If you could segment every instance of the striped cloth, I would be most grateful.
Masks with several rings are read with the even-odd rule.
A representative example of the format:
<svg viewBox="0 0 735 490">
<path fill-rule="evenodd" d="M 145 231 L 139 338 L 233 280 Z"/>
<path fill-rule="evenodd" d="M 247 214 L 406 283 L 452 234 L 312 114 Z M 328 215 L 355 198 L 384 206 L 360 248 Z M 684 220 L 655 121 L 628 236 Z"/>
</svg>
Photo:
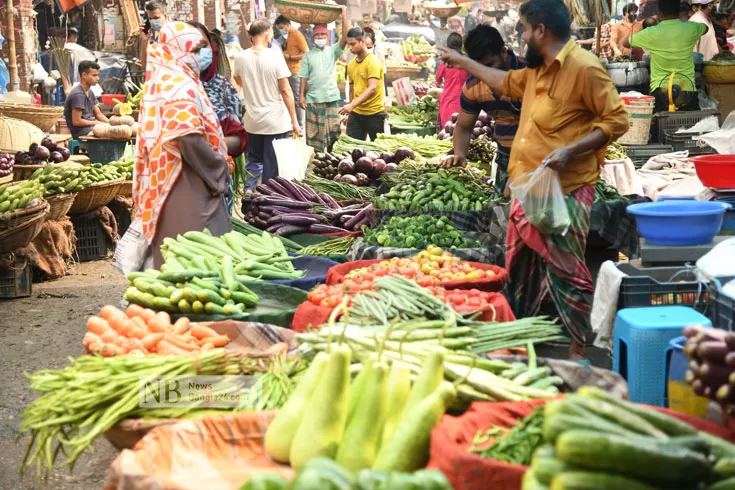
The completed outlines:
<svg viewBox="0 0 735 490">
<path fill-rule="evenodd" d="M 585 262 L 586 241 L 589 230 L 591 211 L 594 199 L 594 186 L 587 185 L 567 195 L 565 199 L 571 220 L 571 225 L 566 235 L 543 235 L 528 221 L 518 200 L 513 201 L 509 216 L 506 243 L 506 267 L 510 276 L 508 286 L 510 304 L 518 318 L 538 315 L 544 298 L 549 294 L 555 305 L 563 324 L 574 339 L 584 345 L 590 330 L 590 313 L 593 296 L 593 286 L 590 272 Z"/>
<path fill-rule="evenodd" d="M 332 146 L 340 136 L 339 111 L 340 105 L 338 101 L 333 102 L 321 103 L 311 103 L 307 104 L 306 115 L 306 143 L 318 152 L 331 151 Z"/>
<path fill-rule="evenodd" d="M 463 88 L 460 101 L 461 109 L 465 113 L 478 115 L 482 110 L 495 120 L 494 139 L 498 145 L 498 151 L 503 154 L 508 155 L 520 122 L 521 101 L 498 96 L 485 84 L 472 76 L 469 76 Z M 525 67 L 525 60 L 509 50 L 508 55 L 510 59 L 508 70 L 517 70 Z"/>
</svg>

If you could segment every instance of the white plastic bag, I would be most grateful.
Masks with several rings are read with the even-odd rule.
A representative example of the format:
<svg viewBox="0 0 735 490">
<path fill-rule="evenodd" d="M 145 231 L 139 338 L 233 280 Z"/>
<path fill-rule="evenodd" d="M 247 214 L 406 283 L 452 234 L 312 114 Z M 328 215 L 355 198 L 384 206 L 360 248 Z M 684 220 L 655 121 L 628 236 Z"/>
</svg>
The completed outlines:
<svg viewBox="0 0 735 490">
<path fill-rule="evenodd" d="M 537 169 L 522 176 L 509 186 L 512 194 L 520 203 L 528 220 L 544 235 L 558 234 L 562 235 L 566 234 L 571 224 L 571 220 L 557 172 L 543 165 Z"/>
<path fill-rule="evenodd" d="M 735 238 L 730 238 L 719 243 L 715 246 L 706 254 L 696 261 L 697 270 L 700 281 L 709 281 L 712 277 L 731 276 L 735 276 Z"/>
<path fill-rule="evenodd" d="M 711 132 L 695 138 L 693 139 L 702 141 L 716 150 L 720 154 L 727 154 L 735 152 L 735 111 L 732 111 L 728 116 L 719 130 Z"/>
<path fill-rule="evenodd" d="M 130 273 L 139 271 L 153 267 L 153 259 L 150 247 L 147 243 L 143 231 L 141 218 L 136 218 L 132 222 L 126 232 L 116 246 L 112 261 L 112 265 L 126 276 Z"/>
<path fill-rule="evenodd" d="M 295 138 L 285 138 L 272 141 L 278 164 L 278 175 L 288 180 L 302 180 L 305 176 L 307 167 L 314 153 L 313 149 L 304 143 L 301 139 Z"/>
<path fill-rule="evenodd" d="M 417 98 L 409 77 L 405 77 L 392 82 L 395 93 L 395 99 L 399 105 L 404 106 L 417 104 Z"/>
</svg>

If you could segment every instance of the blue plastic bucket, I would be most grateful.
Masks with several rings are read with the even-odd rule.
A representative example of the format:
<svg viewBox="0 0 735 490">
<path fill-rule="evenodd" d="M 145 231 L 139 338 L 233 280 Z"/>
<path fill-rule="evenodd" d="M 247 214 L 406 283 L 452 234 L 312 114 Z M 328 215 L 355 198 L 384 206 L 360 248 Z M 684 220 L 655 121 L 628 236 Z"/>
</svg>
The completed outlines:
<svg viewBox="0 0 735 490">
<path fill-rule="evenodd" d="M 317 285 L 326 282 L 327 271 L 333 266 L 339 263 L 325 258 L 312 256 L 303 256 L 296 259 L 292 262 L 294 266 L 297 270 L 306 270 L 306 275 L 302 278 L 290 280 L 273 280 L 268 282 L 290 286 L 302 290 L 309 291 Z"/>
<path fill-rule="evenodd" d="M 689 361 L 683 351 L 683 348 L 686 341 L 686 337 L 682 336 L 671 340 L 669 344 L 670 348 L 667 357 L 668 358 L 667 403 L 668 408 L 683 413 L 695 416 L 703 417 L 707 415 L 707 409 L 709 402 L 707 398 L 696 395 L 685 379 L 686 372 L 688 371 Z"/>
</svg>

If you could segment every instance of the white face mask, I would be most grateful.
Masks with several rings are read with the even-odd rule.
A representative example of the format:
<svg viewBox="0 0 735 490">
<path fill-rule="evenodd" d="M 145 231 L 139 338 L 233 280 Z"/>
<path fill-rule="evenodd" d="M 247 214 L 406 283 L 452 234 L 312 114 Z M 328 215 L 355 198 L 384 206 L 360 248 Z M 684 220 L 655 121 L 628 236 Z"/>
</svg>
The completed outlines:
<svg viewBox="0 0 735 490">
<path fill-rule="evenodd" d="M 374 47 L 370 48 L 367 48 L 367 52 L 373 54 L 374 54 Z"/>
<path fill-rule="evenodd" d="M 320 49 L 325 47 L 327 43 L 327 40 L 325 39 L 316 39 L 315 38 L 314 43 Z"/>
</svg>

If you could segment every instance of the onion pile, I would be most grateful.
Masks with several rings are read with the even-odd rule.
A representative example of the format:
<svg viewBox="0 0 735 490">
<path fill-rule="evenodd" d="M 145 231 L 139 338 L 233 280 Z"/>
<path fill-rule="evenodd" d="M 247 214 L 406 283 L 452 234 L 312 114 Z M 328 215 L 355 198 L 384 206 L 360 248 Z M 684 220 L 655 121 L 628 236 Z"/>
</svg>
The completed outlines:
<svg viewBox="0 0 735 490">
<path fill-rule="evenodd" d="M 60 163 L 69 159 L 71 154 L 68 148 L 58 146 L 55 141 L 50 138 L 44 138 L 40 144 L 36 143 L 32 143 L 27 152 L 19 152 L 15 154 L 15 162 L 20 165 L 38 165 L 45 164 L 49 162 Z"/>
<path fill-rule="evenodd" d="M 686 380 L 691 386 L 696 394 L 720 402 L 730 415 L 735 414 L 735 334 L 728 331 L 710 327 L 696 326 L 689 326 L 684 329 L 684 334 L 687 338 L 684 348 L 684 352 L 690 360 L 689 370 L 686 374 Z"/>
<path fill-rule="evenodd" d="M 474 129 L 473 128 L 471 138 L 475 139 L 483 135 L 487 135 L 488 137 L 492 138 L 494 131 L 494 122 L 493 118 L 483 111 L 481 111 L 477 118 Z M 459 115 L 458 113 L 454 113 L 451 118 L 450 122 L 445 123 L 444 128 L 439 132 L 438 137 L 443 140 L 451 138 L 453 135 L 454 129 Z"/>
<path fill-rule="evenodd" d="M 0 178 L 5 177 L 11 174 L 14 167 L 15 159 L 13 155 L 6 153 L 0 153 Z"/>
<path fill-rule="evenodd" d="M 365 151 L 361 149 L 355 149 L 350 153 L 344 153 L 340 155 L 332 153 L 317 153 L 312 162 L 314 174 L 324 178 L 360 186 L 367 186 L 378 180 L 384 172 L 394 170 L 397 166 L 397 162 L 407 158 L 411 158 L 415 156 L 412 150 L 408 148 L 399 148 L 395 153 L 385 152 L 379 153 L 375 151 Z"/>
</svg>

